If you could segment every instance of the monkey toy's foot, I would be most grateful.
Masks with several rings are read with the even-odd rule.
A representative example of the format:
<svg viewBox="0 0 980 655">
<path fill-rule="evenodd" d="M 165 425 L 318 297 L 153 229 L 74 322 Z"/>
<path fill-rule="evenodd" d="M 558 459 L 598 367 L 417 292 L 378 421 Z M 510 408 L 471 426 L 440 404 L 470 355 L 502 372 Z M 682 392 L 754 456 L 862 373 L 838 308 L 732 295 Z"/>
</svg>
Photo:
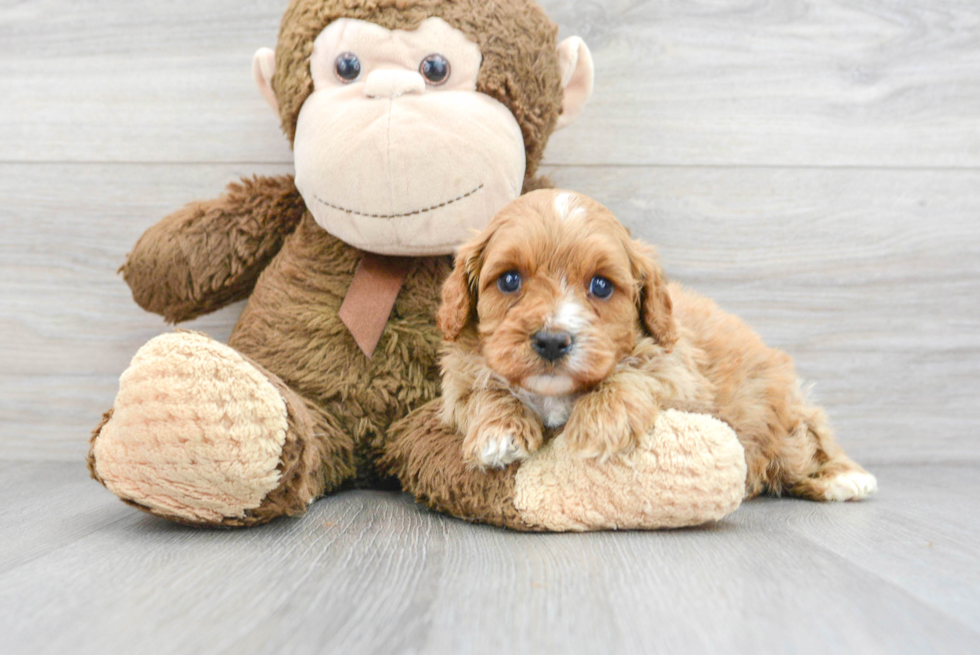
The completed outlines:
<svg viewBox="0 0 980 655">
<path fill-rule="evenodd" d="M 157 337 L 142 347 L 120 379 L 120 389 L 112 410 L 108 411 L 92 437 L 89 466 L 93 476 L 121 499 L 144 510 L 183 523 L 199 525 L 248 525 L 263 522 L 282 514 L 302 513 L 306 505 L 286 483 L 286 476 L 294 477 L 298 459 L 295 408 L 288 406 L 281 382 L 229 347 L 200 334 L 183 331 Z"/>
</svg>

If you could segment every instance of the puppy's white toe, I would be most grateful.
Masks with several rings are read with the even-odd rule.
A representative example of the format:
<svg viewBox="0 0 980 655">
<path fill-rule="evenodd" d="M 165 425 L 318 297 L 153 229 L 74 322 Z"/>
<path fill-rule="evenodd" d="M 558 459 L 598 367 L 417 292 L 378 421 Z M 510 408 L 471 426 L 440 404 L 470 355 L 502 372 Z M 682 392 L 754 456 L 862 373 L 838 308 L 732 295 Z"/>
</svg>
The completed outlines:
<svg viewBox="0 0 980 655">
<path fill-rule="evenodd" d="M 862 471 L 850 471 L 836 476 L 827 480 L 827 489 L 825 493 L 825 499 L 829 501 L 845 501 L 860 500 L 866 498 L 877 491 L 877 482 L 875 476 Z"/>
<path fill-rule="evenodd" d="M 496 468 L 502 468 L 514 462 L 527 456 L 526 452 L 516 441 L 512 434 L 503 434 L 488 439 L 479 455 L 480 463 L 487 467 Z"/>
</svg>

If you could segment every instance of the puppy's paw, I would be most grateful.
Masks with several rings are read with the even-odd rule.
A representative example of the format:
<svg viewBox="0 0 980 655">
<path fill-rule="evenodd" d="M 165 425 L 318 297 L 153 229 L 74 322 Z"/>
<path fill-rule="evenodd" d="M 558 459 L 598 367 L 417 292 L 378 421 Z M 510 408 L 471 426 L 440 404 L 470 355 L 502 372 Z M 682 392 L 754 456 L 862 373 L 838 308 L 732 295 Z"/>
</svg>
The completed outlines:
<svg viewBox="0 0 980 655">
<path fill-rule="evenodd" d="M 540 430 L 535 431 L 516 422 L 486 424 L 471 431 L 464 440 L 463 447 L 464 461 L 479 468 L 503 468 L 516 461 L 526 458 L 540 448 L 543 440 Z"/>
<path fill-rule="evenodd" d="M 503 468 L 512 463 L 528 456 L 528 451 L 519 445 L 513 434 L 505 433 L 492 436 L 484 435 L 478 448 L 466 454 L 466 459 L 471 463 L 483 468 Z"/>
<path fill-rule="evenodd" d="M 825 480 L 824 501 L 855 501 L 864 499 L 877 491 L 877 480 L 872 474 L 862 471 L 854 470 L 841 473 Z"/>
<path fill-rule="evenodd" d="M 601 398 L 594 395 L 582 397 L 576 405 L 564 430 L 563 434 L 571 450 L 583 457 L 596 458 L 604 460 L 616 455 L 629 453 L 638 445 L 646 432 L 652 428 L 653 420 L 638 412 L 628 403 L 615 396 L 605 395 Z"/>
</svg>

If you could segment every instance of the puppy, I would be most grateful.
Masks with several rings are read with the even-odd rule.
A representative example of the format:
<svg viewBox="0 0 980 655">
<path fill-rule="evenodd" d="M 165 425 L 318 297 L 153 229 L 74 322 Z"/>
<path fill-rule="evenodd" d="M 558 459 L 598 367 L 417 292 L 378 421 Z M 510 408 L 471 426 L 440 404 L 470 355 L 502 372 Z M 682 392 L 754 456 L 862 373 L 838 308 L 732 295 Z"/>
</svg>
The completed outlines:
<svg viewBox="0 0 980 655">
<path fill-rule="evenodd" d="M 631 451 L 653 427 L 660 410 L 668 408 L 711 414 L 734 428 L 745 450 L 748 469 L 746 495 L 788 493 L 813 500 L 836 501 L 861 499 L 876 491 L 876 479 L 847 457 L 836 443 L 823 411 L 806 400 L 788 355 L 765 346 L 758 335 L 736 317 L 720 310 L 712 301 L 665 280 L 650 248 L 634 240 L 606 207 L 572 192 L 541 190 L 524 195 L 500 212 L 483 233 L 460 249 L 454 270 L 445 285 L 437 323 L 447 342 L 443 358 L 443 421 L 463 434 L 464 459 L 478 467 L 503 467 L 538 450 L 546 439 L 560 430 L 571 447 L 585 456 L 606 458 Z"/>
</svg>

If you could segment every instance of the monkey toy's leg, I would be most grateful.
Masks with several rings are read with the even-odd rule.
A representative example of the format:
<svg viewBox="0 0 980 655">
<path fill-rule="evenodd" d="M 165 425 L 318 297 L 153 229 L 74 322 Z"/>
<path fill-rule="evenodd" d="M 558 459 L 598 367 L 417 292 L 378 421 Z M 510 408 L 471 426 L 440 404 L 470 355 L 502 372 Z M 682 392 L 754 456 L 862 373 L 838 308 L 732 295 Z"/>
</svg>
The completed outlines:
<svg viewBox="0 0 980 655">
<path fill-rule="evenodd" d="M 275 375 L 235 349 L 194 333 L 178 332 L 154 339 L 141 349 L 123 376 L 114 408 L 107 413 L 92 437 L 88 463 L 93 476 L 124 500 L 140 508 L 177 521 L 199 525 L 252 525 L 278 516 L 302 513 L 309 502 L 353 474 L 350 439 L 319 406 L 306 400 Z M 190 204 L 151 227 L 135 246 L 121 270 L 137 302 L 145 309 L 161 314 L 170 322 L 185 321 L 251 295 L 260 276 L 298 226 L 306 210 L 291 177 L 258 177 L 231 184 L 221 198 Z"/>
<path fill-rule="evenodd" d="M 310 502 L 353 475 L 352 443 L 328 416 L 287 387 L 277 376 L 225 345 L 197 333 L 180 331 L 154 338 L 139 351 L 121 378 L 119 396 L 92 436 L 89 466 L 93 476 L 124 501 L 148 512 L 183 523 L 198 525 L 246 526 L 265 522 L 277 516 L 303 514 Z"/>
<path fill-rule="evenodd" d="M 731 427 L 709 416 L 669 410 L 661 412 L 653 431 L 630 453 L 604 461 L 581 457 L 560 434 L 526 459 L 501 469 L 477 469 L 467 464 L 463 457 L 462 438 L 441 421 L 441 400 L 434 400 L 391 426 L 381 466 L 399 479 L 403 488 L 429 507 L 467 520 L 492 524 L 522 531 L 577 531 L 672 528 L 693 526 L 719 520 L 736 509 L 743 498 L 746 474 L 745 452 Z"/>
</svg>

